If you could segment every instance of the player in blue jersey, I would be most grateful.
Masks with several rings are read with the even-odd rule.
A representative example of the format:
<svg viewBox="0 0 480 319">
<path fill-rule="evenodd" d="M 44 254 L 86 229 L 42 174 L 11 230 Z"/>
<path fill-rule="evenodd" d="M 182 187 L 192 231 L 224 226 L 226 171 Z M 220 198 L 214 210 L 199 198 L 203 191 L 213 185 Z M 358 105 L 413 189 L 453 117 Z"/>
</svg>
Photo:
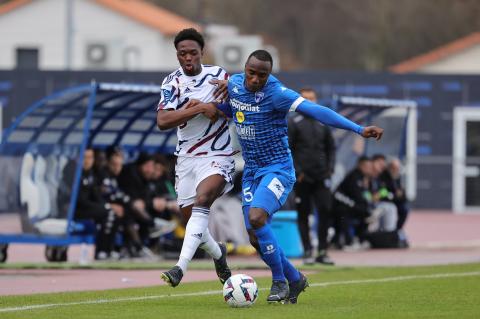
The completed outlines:
<svg viewBox="0 0 480 319">
<path fill-rule="evenodd" d="M 243 179 L 243 213 L 250 240 L 272 272 L 272 285 L 267 301 L 271 303 L 284 302 L 296 303 L 298 296 L 308 285 L 307 279 L 286 258 L 275 237 L 270 225 L 272 216 L 284 203 L 295 182 L 295 174 L 292 157 L 289 149 L 286 116 L 289 111 L 295 111 L 314 118 L 327 125 L 352 131 L 364 137 L 380 139 L 384 130 L 375 126 L 363 127 L 352 122 L 334 111 L 304 99 L 298 93 L 283 86 L 281 82 L 271 75 L 272 67 L 272 57 L 267 51 L 257 50 L 250 55 L 246 63 L 244 73 L 233 75 L 228 82 L 229 102 L 225 104 L 208 103 L 200 106 L 213 108 L 217 107 L 234 120 L 245 163 Z"/>
</svg>

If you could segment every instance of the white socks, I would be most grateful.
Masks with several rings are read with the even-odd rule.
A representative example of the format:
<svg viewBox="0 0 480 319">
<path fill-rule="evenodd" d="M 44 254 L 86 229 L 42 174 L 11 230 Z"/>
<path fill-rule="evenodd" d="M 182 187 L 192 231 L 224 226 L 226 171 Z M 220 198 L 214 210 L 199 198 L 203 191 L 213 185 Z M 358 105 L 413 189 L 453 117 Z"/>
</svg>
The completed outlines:
<svg viewBox="0 0 480 319">
<path fill-rule="evenodd" d="M 209 254 L 212 258 L 217 259 L 221 258 L 222 254 L 220 247 L 218 244 L 211 235 L 208 228 L 207 228 L 204 234 L 205 236 L 204 241 L 199 247 Z"/>
<path fill-rule="evenodd" d="M 210 234 L 208 229 L 209 213 L 209 209 L 201 207 L 192 207 L 192 214 L 187 224 L 185 235 L 179 259 L 177 264 L 182 270 L 185 275 L 187 267 L 196 251 L 199 246 L 207 252 L 211 256 L 216 259 L 221 258 L 221 250 Z"/>
</svg>

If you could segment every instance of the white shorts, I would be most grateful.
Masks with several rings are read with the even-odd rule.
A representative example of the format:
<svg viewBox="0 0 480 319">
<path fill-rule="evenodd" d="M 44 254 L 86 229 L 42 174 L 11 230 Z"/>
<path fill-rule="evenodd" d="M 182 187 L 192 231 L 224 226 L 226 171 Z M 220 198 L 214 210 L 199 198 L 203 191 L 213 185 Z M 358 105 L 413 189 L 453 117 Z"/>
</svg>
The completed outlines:
<svg viewBox="0 0 480 319">
<path fill-rule="evenodd" d="M 223 176 L 223 177 L 227 183 L 225 186 L 223 193 L 226 193 L 232 189 L 233 185 L 233 175 L 235 167 L 233 158 L 222 156 L 213 156 L 209 157 L 178 157 L 175 169 L 175 189 L 177 193 L 177 201 L 180 207 L 188 206 L 193 204 L 196 196 L 196 190 L 200 182 L 210 176 L 217 174 Z"/>
</svg>

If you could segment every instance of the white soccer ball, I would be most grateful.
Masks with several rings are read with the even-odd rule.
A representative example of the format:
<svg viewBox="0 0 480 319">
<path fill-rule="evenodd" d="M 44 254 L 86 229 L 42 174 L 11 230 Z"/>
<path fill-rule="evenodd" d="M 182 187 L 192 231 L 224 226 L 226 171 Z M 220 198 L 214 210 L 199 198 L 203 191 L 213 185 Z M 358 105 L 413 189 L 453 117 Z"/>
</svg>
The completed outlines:
<svg viewBox="0 0 480 319">
<path fill-rule="evenodd" d="M 253 278 L 247 275 L 243 274 L 237 274 L 230 277 L 224 284 L 223 291 L 223 295 L 225 300 L 229 306 L 234 307 L 248 307 L 252 306 L 255 302 L 258 296 L 258 288 L 256 283 Z"/>
</svg>

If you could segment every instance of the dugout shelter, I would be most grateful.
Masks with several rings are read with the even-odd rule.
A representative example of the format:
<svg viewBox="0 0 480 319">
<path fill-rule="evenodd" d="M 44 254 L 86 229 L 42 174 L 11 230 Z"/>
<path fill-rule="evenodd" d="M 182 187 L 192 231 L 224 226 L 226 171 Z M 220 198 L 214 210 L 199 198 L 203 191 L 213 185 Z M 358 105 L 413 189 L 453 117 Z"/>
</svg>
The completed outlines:
<svg viewBox="0 0 480 319">
<path fill-rule="evenodd" d="M 48 96 L 33 104 L 2 132 L 0 148 L 0 179 L 3 183 L 0 199 L 0 223 L 9 229 L 0 228 L 0 263 L 7 259 L 8 245 L 14 243 L 46 244 L 46 256 L 48 261 L 66 261 L 68 245 L 87 243 L 94 243 L 95 227 L 88 223 L 74 221 L 74 209 L 80 185 L 83 155 L 87 146 L 103 149 L 111 145 L 121 146 L 132 159 L 140 152 L 172 154 L 177 141 L 175 130 L 161 131 L 156 128 L 156 108 L 161 90 L 160 86 L 152 85 L 93 82 L 60 91 Z M 415 195 L 416 113 L 416 102 L 409 101 L 340 96 L 326 102 L 335 110 L 361 124 L 373 123 L 386 128 L 383 143 L 364 141 L 353 134 L 340 130 L 335 130 L 334 134 L 337 144 L 337 165 L 334 180 L 340 181 L 360 155 L 379 153 L 400 157 L 405 164 L 408 197 L 413 199 Z M 71 161 L 76 162 L 73 185 L 62 185 L 63 168 Z M 62 210 L 58 203 L 58 192 L 68 190 L 68 209 Z"/>
</svg>

